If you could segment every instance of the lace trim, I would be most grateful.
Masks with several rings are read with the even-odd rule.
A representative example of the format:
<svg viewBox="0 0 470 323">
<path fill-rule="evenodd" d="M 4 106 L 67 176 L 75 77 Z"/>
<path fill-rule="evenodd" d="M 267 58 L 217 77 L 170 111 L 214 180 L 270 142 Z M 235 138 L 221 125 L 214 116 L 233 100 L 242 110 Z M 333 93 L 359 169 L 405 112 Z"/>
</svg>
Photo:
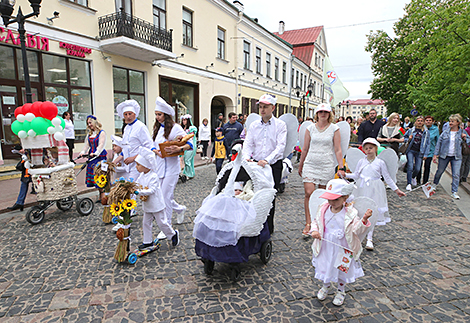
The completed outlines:
<svg viewBox="0 0 470 323">
<path fill-rule="evenodd" d="M 304 177 L 303 180 L 304 184 L 305 182 L 309 182 L 320 185 L 325 185 L 327 184 L 329 180 L 324 180 L 313 178 L 308 177 Z"/>
</svg>

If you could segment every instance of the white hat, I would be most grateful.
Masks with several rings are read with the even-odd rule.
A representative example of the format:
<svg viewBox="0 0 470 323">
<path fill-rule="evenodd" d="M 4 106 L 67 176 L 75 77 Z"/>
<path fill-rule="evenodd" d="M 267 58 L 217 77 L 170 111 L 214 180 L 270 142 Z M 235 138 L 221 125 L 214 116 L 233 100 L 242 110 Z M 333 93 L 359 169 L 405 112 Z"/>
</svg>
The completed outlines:
<svg viewBox="0 0 470 323">
<path fill-rule="evenodd" d="M 270 94 L 266 94 L 262 95 L 257 103 L 259 103 L 270 104 L 275 105 L 277 101 L 277 99 L 274 95 Z"/>
<path fill-rule="evenodd" d="M 116 110 L 120 118 L 124 119 L 124 112 L 134 112 L 136 115 L 136 119 L 139 115 L 140 111 L 141 108 L 139 104 L 136 100 L 130 99 L 132 100 L 127 100 L 119 104 L 116 108 Z"/>
<path fill-rule="evenodd" d="M 331 107 L 330 105 L 326 103 L 323 103 L 319 105 L 315 108 L 315 114 L 319 112 L 320 111 L 326 111 L 331 113 L 332 109 L 331 111 Z"/>
<path fill-rule="evenodd" d="M 120 147 L 124 146 L 122 144 L 122 138 L 118 136 L 112 135 L 111 134 L 112 144 L 119 146 Z"/>
<path fill-rule="evenodd" d="M 343 179 L 333 179 L 328 182 L 326 188 L 326 192 L 325 192 L 319 197 L 329 200 L 334 200 L 342 196 L 347 195 L 351 195 L 353 191 L 354 187 L 354 184 L 348 182 Z"/>
<path fill-rule="evenodd" d="M 371 144 L 376 145 L 379 149 L 380 145 L 380 144 L 375 138 L 369 137 L 370 138 L 366 138 L 362 143 L 362 147 L 363 146 L 368 143 Z"/>
<path fill-rule="evenodd" d="M 243 190 L 244 183 L 242 182 L 235 182 L 234 185 L 234 190 Z"/>
<path fill-rule="evenodd" d="M 175 112 L 174 108 L 167 103 L 163 98 L 159 97 L 157 97 L 156 102 L 155 111 L 157 111 L 173 116 L 175 116 Z"/>
<path fill-rule="evenodd" d="M 139 153 L 135 159 L 135 162 L 151 170 L 156 171 L 157 167 L 157 161 L 155 155 L 155 153 L 151 150 L 145 147 L 141 147 L 139 151 Z"/>
</svg>

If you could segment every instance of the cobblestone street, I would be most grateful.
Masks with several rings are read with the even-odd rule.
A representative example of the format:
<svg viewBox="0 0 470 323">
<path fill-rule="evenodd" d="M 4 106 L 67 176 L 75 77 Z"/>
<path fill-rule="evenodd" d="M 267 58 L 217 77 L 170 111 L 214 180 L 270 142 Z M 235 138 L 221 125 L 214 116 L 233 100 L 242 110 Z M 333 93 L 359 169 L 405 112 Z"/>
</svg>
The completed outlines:
<svg viewBox="0 0 470 323">
<path fill-rule="evenodd" d="M 0 322 L 245 322 L 308 322 L 329 321 L 352 322 L 470 322 L 470 224 L 441 187 L 431 199 L 426 200 L 422 191 L 416 191 L 401 199 L 388 189 L 392 222 L 375 230 L 374 238 L 375 250 L 362 252 L 361 260 L 365 276 L 348 285 L 344 306 L 337 307 L 332 304 L 333 293 L 322 302 L 315 297 L 321 284 L 313 278 L 314 270 L 311 265 L 311 239 L 305 241 L 300 234 L 304 225 L 303 186 L 295 168 L 285 192 L 277 198 L 272 260 L 265 266 L 256 254 L 242 268 L 241 281 L 231 283 L 228 264 L 216 263 L 213 276 L 205 276 L 202 262 L 196 258 L 192 233 L 195 212 L 209 193 L 215 180 L 215 165 L 196 168 L 196 178 L 176 187 L 175 199 L 188 207 L 185 223 L 173 226 L 180 231 L 181 245 L 172 249 L 169 242 L 163 241 L 161 249 L 138 259 L 135 265 L 116 263 L 113 257 L 118 240 L 111 230 L 112 225 L 104 225 L 101 219 L 103 207 L 98 204 L 91 216 L 82 217 L 73 209 L 65 213 L 52 206 L 43 223 L 32 227 L 22 216 L 0 220 L 1 251 L 0 278 Z M 132 246 L 136 247 L 142 240 L 141 219 L 139 214 L 132 225 Z M 403 190 L 405 177 L 400 171 L 398 184 Z M 159 233 L 155 224 L 154 233 Z"/>
</svg>

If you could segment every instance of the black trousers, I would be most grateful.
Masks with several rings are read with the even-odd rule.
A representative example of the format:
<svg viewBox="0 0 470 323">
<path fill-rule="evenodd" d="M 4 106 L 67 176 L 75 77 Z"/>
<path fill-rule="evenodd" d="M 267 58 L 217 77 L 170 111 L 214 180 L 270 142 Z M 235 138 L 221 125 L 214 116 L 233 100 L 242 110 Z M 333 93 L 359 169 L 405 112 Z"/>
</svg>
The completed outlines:
<svg viewBox="0 0 470 323">
<path fill-rule="evenodd" d="M 66 145 L 68 146 L 69 150 L 69 155 L 70 161 L 73 161 L 73 155 L 74 143 L 74 139 L 66 139 Z"/>
<path fill-rule="evenodd" d="M 201 155 L 201 157 L 207 157 L 207 152 L 209 140 L 201 140 L 200 143 L 201 143 L 203 147 Z"/>
<path fill-rule="evenodd" d="M 279 190 L 282 173 L 283 165 L 282 159 L 278 160 L 278 161 L 271 165 L 274 182 L 274 189 Z M 273 201 L 273 205 L 270 211 L 268 218 L 267 217 L 268 227 L 271 235 L 274 231 L 274 224 L 275 202 L 275 198 Z"/>
</svg>

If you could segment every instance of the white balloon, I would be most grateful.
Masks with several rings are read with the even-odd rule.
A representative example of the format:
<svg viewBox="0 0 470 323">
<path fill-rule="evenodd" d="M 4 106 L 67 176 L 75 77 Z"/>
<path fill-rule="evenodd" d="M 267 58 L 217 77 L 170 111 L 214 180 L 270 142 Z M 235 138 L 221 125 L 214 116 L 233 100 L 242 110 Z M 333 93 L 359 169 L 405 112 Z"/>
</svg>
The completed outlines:
<svg viewBox="0 0 470 323">
<path fill-rule="evenodd" d="M 27 131 L 22 130 L 18 132 L 18 137 L 22 139 L 26 138 L 28 135 L 26 132 Z"/>
<path fill-rule="evenodd" d="M 47 128 L 47 132 L 50 134 L 54 134 L 56 132 L 56 128 L 55 128 L 51 126 Z"/>
<path fill-rule="evenodd" d="M 27 113 L 25 116 L 25 118 L 26 120 L 31 122 L 36 116 L 32 113 Z"/>
<path fill-rule="evenodd" d="M 63 133 L 61 132 L 57 132 L 54 134 L 54 138 L 58 141 L 61 141 L 65 139 L 65 137 Z"/>
<path fill-rule="evenodd" d="M 51 120 L 51 121 L 54 126 L 59 126 L 61 123 L 61 119 L 60 119 L 56 117 Z"/>
<path fill-rule="evenodd" d="M 29 135 L 27 136 L 34 137 L 36 136 L 36 132 L 32 129 L 30 129 L 27 134 Z"/>
<path fill-rule="evenodd" d="M 63 130 L 62 126 L 58 125 L 60 126 L 55 126 L 56 132 L 62 132 L 64 129 Z"/>
<path fill-rule="evenodd" d="M 26 120 L 25 115 L 21 114 L 18 114 L 17 116 L 17 120 L 21 123 L 22 123 Z"/>
</svg>

